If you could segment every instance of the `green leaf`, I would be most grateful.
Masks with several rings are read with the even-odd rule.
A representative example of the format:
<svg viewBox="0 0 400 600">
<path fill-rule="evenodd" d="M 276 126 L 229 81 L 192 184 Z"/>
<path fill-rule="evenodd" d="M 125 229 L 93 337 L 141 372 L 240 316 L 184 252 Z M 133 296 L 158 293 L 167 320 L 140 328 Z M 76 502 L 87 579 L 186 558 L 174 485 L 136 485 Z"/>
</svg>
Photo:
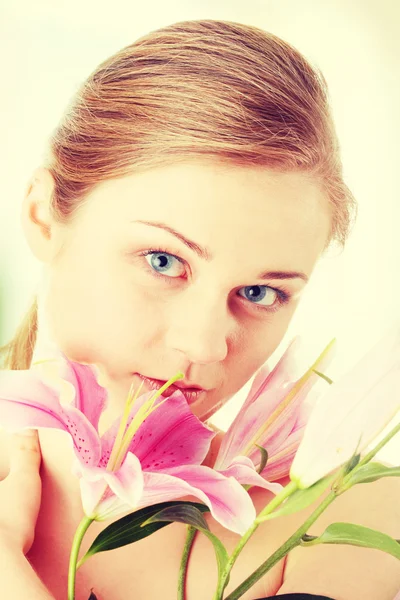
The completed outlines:
<svg viewBox="0 0 400 600">
<path fill-rule="evenodd" d="M 208 539 L 212 542 L 216 556 L 218 568 L 218 577 L 220 577 L 224 571 L 229 559 L 228 553 L 225 547 L 221 541 L 211 531 L 200 528 L 196 528 L 209 538 Z"/>
<path fill-rule="evenodd" d="M 165 508 L 148 519 L 144 525 L 161 521 L 177 521 L 185 523 L 194 527 L 208 537 L 213 544 L 218 566 L 218 573 L 220 577 L 224 570 L 229 558 L 226 548 L 219 539 L 210 530 L 202 514 L 197 509 L 193 502 L 191 506 L 181 507 L 175 507 Z"/>
<path fill-rule="evenodd" d="M 361 454 L 354 454 L 349 461 L 345 464 L 344 475 L 346 475 L 355 468 L 360 461 Z"/>
<path fill-rule="evenodd" d="M 208 525 L 204 518 L 202 513 L 195 506 L 184 503 L 179 506 L 172 506 L 165 508 L 158 512 L 142 523 L 141 528 L 149 524 L 157 522 L 181 522 L 199 529 L 203 528 L 209 530 Z"/>
<path fill-rule="evenodd" d="M 346 478 L 346 484 L 351 486 L 360 483 L 366 483 L 373 482 L 382 477 L 400 476 L 400 467 L 389 467 L 377 462 L 371 462 L 361 466 L 359 469 L 357 469 Z"/>
<path fill-rule="evenodd" d="M 318 499 L 324 491 L 335 478 L 337 476 L 337 472 L 336 472 L 327 476 L 305 489 L 301 490 L 297 490 L 275 511 L 259 519 L 259 522 L 263 522 L 278 517 L 294 513 L 304 509 Z"/>
<path fill-rule="evenodd" d="M 78 563 L 78 568 L 91 556 L 97 553 L 114 549 L 129 544 L 133 543 L 150 535 L 171 523 L 167 521 L 150 523 L 144 526 L 141 525 L 154 515 L 164 509 L 172 506 L 189 505 L 195 506 L 199 511 L 204 512 L 209 511 L 208 507 L 200 503 L 176 501 L 170 501 L 143 508 L 127 515 L 112 523 L 101 532 L 96 538 L 84 556 Z"/>
<path fill-rule="evenodd" d="M 360 453 L 357 454 L 357 450 L 360 444 L 361 436 L 360 437 L 356 449 L 346 463 L 344 463 L 337 473 L 337 478 L 333 481 L 332 489 L 338 496 L 345 491 L 350 487 L 345 484 L 343 480 L 348 481 L 345 479 L 349 474 L 357 465 L 360 461 Z"/>
<path fill-rule="evenodd" d="M 309 546 L 322 543 L 331 544 L 344 544 L 377 549 L 390 554 L 400 560 L 400 546 L 399 542 L 387 534 L 357 524 L 337 522 L 329 525 L 322 535 L 308 542 L 304 540 L 300 542 L 300 546 Z"/>
<path fill-rule="evenodd" d="M 312 536 L 305 533 L 302 537 L 301 540 L 305 542 L 311 542 L 317 539 L 317 536 Z M 312 544 L 307 544 L 310 545 Z"/>
</svg>

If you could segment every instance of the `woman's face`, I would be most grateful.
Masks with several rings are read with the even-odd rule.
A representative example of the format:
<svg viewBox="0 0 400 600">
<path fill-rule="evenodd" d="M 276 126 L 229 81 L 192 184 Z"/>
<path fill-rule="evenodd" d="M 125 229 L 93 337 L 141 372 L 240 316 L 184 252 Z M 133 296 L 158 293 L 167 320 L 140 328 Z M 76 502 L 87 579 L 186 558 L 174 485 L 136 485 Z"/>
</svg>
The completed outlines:
<svg viewBox="0 0 400 600">
<path fill-rule="evenodd" d="M 133 380 L 136 389 L 142 381 L 137 374 L 165 381 L 182 370 L 186 382 L 206 389 L 191 405 L 193 413 L 205 420 L 241 388 L 272 354 L 284 335 L 302 292 L 328 237 L 330 226 L 330 208 L 315 182 L 300 173 L 274 173 L 264 168 L 240 168 L 192 161 L 163 167 L 101 183 L 89 196 L 74 220 L 66 226 L 52 224 L 52 245 L 61 249 L 48 261 L 49 288 L 45 307 L 51 332 L 61 349 L 73 360 L 98 364 L 106 376 L 114 418 L 121 410 Z M 150 389 L 145 384 L 141 393 Z"/>
</svg>

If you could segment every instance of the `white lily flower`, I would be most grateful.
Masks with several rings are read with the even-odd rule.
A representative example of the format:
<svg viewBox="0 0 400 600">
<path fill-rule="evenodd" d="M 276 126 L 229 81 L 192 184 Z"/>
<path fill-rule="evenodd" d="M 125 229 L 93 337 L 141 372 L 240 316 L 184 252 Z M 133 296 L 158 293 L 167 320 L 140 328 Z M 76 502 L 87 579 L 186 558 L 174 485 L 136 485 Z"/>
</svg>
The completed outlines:
<svg viewBox="0 0 400 600">
<path fill-rule="evenodd" d="M 290 478 L 302 489 L 308 487 L 349 460 L 355 451 L 360 454 L 379 435 L 400 409 L 400 325 L 396 325 L 343 377 L 337 383 L 333 383 L 315 405 L 305 429 L 303 437 L 290 470 Z"/>
</svg>

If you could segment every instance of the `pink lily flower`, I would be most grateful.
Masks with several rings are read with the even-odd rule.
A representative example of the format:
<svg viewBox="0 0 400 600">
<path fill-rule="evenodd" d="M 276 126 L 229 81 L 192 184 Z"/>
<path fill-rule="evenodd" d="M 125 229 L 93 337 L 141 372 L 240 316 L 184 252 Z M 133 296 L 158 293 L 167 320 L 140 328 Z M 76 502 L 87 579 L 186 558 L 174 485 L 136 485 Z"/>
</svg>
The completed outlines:
<svg viewBox="0 0 400 600">
<path fill-rule="evenodd" d="M 398 325 L 383 336 L 381 340 L 351 369 L 337 382 L 332 385 L 317 403 L 306 426 L 304 435 L 290 470 L 290 478 L 297 483 L 299 488 L 306 488 L 348 461 L 355 452 L 362 454 L 366 447 L 372 443 L 395 416 L 400 409 L 400 326 Z"/>
<path fill-rule="evenodd" d="M 142 394 L 138 399 L 129 394 L 122 418 L 118 418 L 103 435 L 99 435 L 99 419 L 107 403 L 107 390 L 100 385 L 98 367 L 70 361 L 63 353 L 48 345 L 44 345 L 46 359 L 33 362 L 30 370 L 0 371 L 0 426 L 11 432 L 27 428 L 55 428 L 69 435 L 75 456 L 73 471 L 79 478 L 84 511 L 87 516 L 96 520 L 104 520 L 134 509 L 188 496 L 194 496 L 207 505 L 213 517 L 225 527 L 242 535 L 256 518 L 255 508 L 245 489 L 232 477 L 227 477 L 202 464 L 215 433 L 205 426 L 191 411 L 183 395 L 178 391 L 166 399 L 160 394 L 171 382 L 159 391 Z"/>
<path fill-rule="evenodd" d="M 302 438 L 309 415 L 318 396 L 317 384 L 328 385 L 324 380 L 312 370 L 323 370 L 332 360 L 335 339 L 332 340 L 314 363 L 302 377 L 298 378 L 297 356 L 299 352 L 300 339 L 297 335 L 292 341 L 271 373 L 267 365 L 260 369 L 254 380 L 248 395 L 241 409 L 224 436 L 214 466 L 220 473 L 233 475 L 241 484 L 258 485 L 277 493 L 282 489 L 282 485 L 270 482 L 276 481 L 288 475 L 292 461 Z M 256 474 L 261 465 L 261 453 L 257 445 L 266 449 L 268 453 L 268 462 L 260 475 Z"/>
</svg>

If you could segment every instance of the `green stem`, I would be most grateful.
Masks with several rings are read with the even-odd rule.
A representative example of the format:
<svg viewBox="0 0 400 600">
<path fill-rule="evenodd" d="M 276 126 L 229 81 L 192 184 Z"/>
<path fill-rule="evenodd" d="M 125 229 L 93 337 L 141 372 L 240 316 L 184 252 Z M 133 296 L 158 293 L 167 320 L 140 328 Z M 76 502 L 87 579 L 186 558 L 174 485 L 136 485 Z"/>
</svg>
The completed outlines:
<svg viewBox="0 0 400 600">
<path fill-rule="evenodd" d="M 197 531 L 195 527 L 189 526 L 187 528 L 187 534 L 186 538 L 183 552 L 180 566 L 178 584 L 178 600 L 185 600 L 185 589 L 187 570 L 188 562 L 190 554 L 194 541 Z"/>
<path fill-rule="evenodd" d="M 234 549 L 225 568 L 222 577 L 219 579 L 215 600 L 222 598 L 222 595 L 228 583 L 230 573 L 240 553 L 258 527 L 261 523 L 263 517 L 272 512 L 289 496 L 298 489 L 296 482 L 291 482 L 286 486 L 284 487 L 282 491 L 273 498 L 266 507 L 262 510 L 248 530 L 245 533 L 239 541 L 237 545 Z"/>
<path fill-rule="evenodd" d="M 296 546 L 300 545 L 302 536 L 306 533 L 308 528 L 337 496 L 342 490 L 336 490 L 331 492 L 300 528 L 255 571 L 232 592 L 225 600 L 236 600 L 246 591 L 252 587 L 259 579 Z M 222 599 L 222 594 L 227 584 L 228 576 L 236 559 L 240 552 L 260 523 L 263 517 L 270 513 L 288 496 L 296 489 L 296 484 L 292 481 L 260 513 L 253 524 L 240 541 L 233 553 L 229 561 L 224 578 L 219 585 L 216 600 Z M 357 470 L 364 464 L 370 461 L 377 453 L 396 433 L 400 431 L 400 422 L 362 459 L 352 471 L 352 473 Z M 312 545 L 311 542 L 306 545 Z"/>
<path fill-rule="evenodd" d="M 75 533 L 72 545 L 70 556 L 69 568 L 68 577 L 68 600 L 74 600 L 75 596 L 76 565 L 78 557 L 80 547 L 84 536 L 91 523 L 95 520 L 85 516 L 80 523 Z"/>
<path fill-rule="evenodd" d="M 369 462 L 377 453 L 394 435 L 400 431 L 400 422 L 371 450 L 371 451 L 365 455 L 361 461 L 357 465 L 353 472 L 359 468 L 363 465 Z"/>
<path fill-rule="evenodd" d="M 259 514 L 256 519 L 256 521 L 260 520 L 267 515 L 273 512 L 284 500 L 295 492 L 298 488 L 297 482 L 290 481 L 283 489 L 280 493 L 275 496 L 268 504 Z"/>
<path fill-rule="evenodd" d="M 295 533 L 283 544 L 245 580 L 233 591 L 227 596 L 225 600 L 236 600 L 242 596 L 244 592 L 251 588 L 256 582 L 280 560 L 294 548 L 300 544 L 302 536 L 306 533 L 311 524 L 315 522 L 322 512 L 326 509 L 328 505 L 332 503 L 336 496 L 335 492 L 331 491 L 325 499 L 310 516 L 301 527 L 297 529 Z"/>
</svg>

